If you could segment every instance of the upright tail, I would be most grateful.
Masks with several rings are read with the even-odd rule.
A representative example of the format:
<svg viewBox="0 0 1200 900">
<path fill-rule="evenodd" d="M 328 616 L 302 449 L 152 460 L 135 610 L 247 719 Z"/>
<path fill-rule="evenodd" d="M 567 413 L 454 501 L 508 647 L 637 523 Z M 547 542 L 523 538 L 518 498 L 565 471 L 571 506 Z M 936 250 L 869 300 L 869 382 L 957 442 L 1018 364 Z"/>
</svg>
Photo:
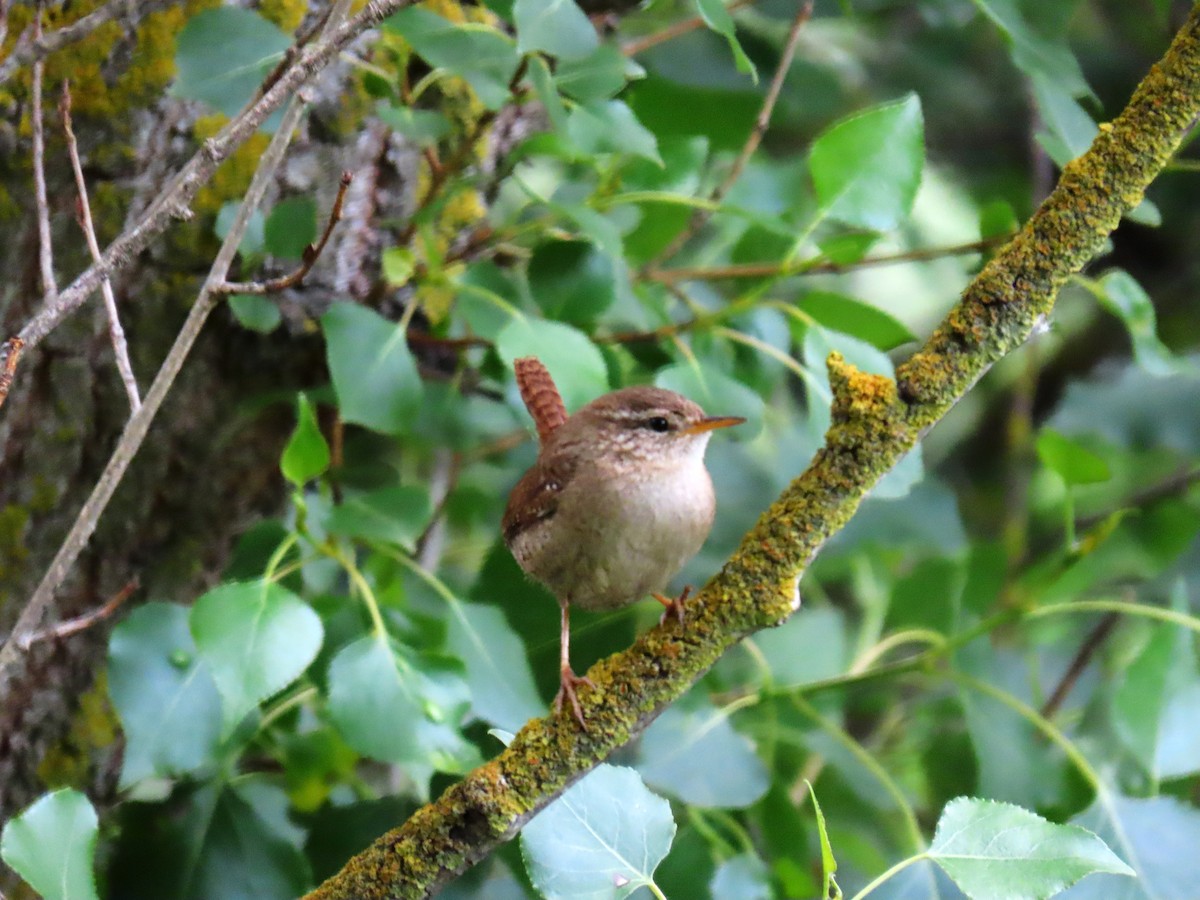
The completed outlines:
<svg viewBox="0 0 1200 900">
<path fill-rule="evenodd" d="M 519 392 L 536 426 L 540 443 L 545 444 L 552 432 L 567 420 L 568 414 L 562 399 L 548 370 L 536 357 L 523 357 L 515 360 L 514 369 Z"/>
</svg>

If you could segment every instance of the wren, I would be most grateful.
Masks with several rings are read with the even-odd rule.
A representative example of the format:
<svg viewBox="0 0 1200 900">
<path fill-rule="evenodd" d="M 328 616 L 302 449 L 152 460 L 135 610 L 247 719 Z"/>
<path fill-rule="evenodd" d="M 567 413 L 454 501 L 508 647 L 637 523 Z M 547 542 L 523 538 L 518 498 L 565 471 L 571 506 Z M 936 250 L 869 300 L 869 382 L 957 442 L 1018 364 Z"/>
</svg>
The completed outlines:
<svg viewBox="0 0 1200 900">
<path fill-rule="evenodd" d="M 512 490 L 503 519 L 503 537 L 520 567 L 554 593 L 561 608 L 560 687 L 555 699 L 556 713 L 568 699 L 581 726 L 586 728 L 575 687 L 592 682 L 573 673 L 569 660 L 569 607 L 611 611 L 651 594 L 682 620 L 682 597 L 672 601 L 660 593 L 706 540 L 713 522 L 716 497 L 703 457 L 713 430 L 742 423 L 744 419 L 732 416 L 708 417 L 699 405 L 675 392 L 651 386 L 635 386 L 605 394 L 568 416 L 549 374 L 538 360 L 531 357 L 516 360 L 518 386 L 537 426 L 541 444 L 537 459 Z"/>
</svg>

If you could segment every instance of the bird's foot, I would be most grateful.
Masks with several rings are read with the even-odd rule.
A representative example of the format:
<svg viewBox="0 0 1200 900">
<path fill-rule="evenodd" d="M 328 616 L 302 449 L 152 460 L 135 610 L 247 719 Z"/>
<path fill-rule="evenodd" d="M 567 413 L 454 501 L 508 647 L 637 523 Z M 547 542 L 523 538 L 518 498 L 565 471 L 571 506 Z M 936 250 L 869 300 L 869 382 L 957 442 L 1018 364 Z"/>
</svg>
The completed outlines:
<svg viewBox="0 0 1200 900">
<path fill-rule="evenodd" d="M 684 623 L 685 612 L 684 605 L 691 592 L 691 586 L 685 586 L 678 598 L 672 599 L 660 593 L 655 592 L 651 595 L 666 608 L 660 618 L 660 625 L 664 623 L 672 614 L 680 624 Z"/>
<path fill-rule="evenodd" d="M 561 669 L 560 688 L 554 699 L 554 707 L 556 714 L 561 713 L 564 697 L 569 699 L 575 717 L 583 730 L 587 730 L 580 703 L 576 691 L 576 686 L 583 684 L 595 689 L 594 683 L 585 676 L 577 676 L 568 666 Z"/>
</svg>

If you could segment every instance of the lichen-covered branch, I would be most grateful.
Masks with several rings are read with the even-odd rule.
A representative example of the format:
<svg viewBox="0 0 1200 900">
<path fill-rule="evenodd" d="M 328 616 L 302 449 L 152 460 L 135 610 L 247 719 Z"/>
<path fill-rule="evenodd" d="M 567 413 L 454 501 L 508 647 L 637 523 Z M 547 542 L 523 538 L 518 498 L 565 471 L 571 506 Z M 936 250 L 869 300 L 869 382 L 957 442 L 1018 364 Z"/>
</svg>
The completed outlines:
<svg viewBox="0 0 1200 900">
<path fill-rule="evenodd" d="M 921 350 L 897 370 L 897 380 L 860 373 L 835 354 L 829 361 L 834 398 L 832 422 L 825 444 L 808 468 L 763 515 L 719 574 L 691 601 L 686 625 L 669 621 L 647 633 L 628 650 L 597 663 L 588 674 L 597 688 L 579 693 L 589 727 L 583 733 L 570 715 L 529 722 L 500 756 L 477 769 L 352 860 L 308 897 L 323 900 L 424 897 L 490 852 L 570 784 L 645 727 L 664 707 L 684 693 L 729 647 L 749 633 L 784 621 L 794 609 L 794 582 L 825 542 L 845 524 L 870 489 L 995 361 L 1021 344 L 1052 308 L 1057 290 L 1101 248 L 1105 239 L 1165 164 L 1200 110 L 1200 7 L 1196 7 L 1163 60 L 1153 68 L 1119 118 L 1103 127 L 1089 152 L 1065 168 L 1058 186 L 1022 230 L 966 289 L 960 302 Z"/>
</svg>

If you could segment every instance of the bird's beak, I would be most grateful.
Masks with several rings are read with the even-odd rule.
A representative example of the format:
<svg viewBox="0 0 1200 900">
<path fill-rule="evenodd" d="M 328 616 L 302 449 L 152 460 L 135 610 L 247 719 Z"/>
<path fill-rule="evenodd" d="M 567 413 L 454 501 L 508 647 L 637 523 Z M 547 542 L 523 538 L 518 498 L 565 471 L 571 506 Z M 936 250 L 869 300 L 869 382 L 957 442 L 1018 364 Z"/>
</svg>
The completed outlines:
<svg viewBox="0 0 1200 900">
<path fill-rule="evenodd" d="M 697 434 L 717 429 L 729 427 L 741 424 L 745 422 L 744 417 L 705 417 L 694 424 L 682 430 L 680 433 L 685 434 Z"/>
</svg>

